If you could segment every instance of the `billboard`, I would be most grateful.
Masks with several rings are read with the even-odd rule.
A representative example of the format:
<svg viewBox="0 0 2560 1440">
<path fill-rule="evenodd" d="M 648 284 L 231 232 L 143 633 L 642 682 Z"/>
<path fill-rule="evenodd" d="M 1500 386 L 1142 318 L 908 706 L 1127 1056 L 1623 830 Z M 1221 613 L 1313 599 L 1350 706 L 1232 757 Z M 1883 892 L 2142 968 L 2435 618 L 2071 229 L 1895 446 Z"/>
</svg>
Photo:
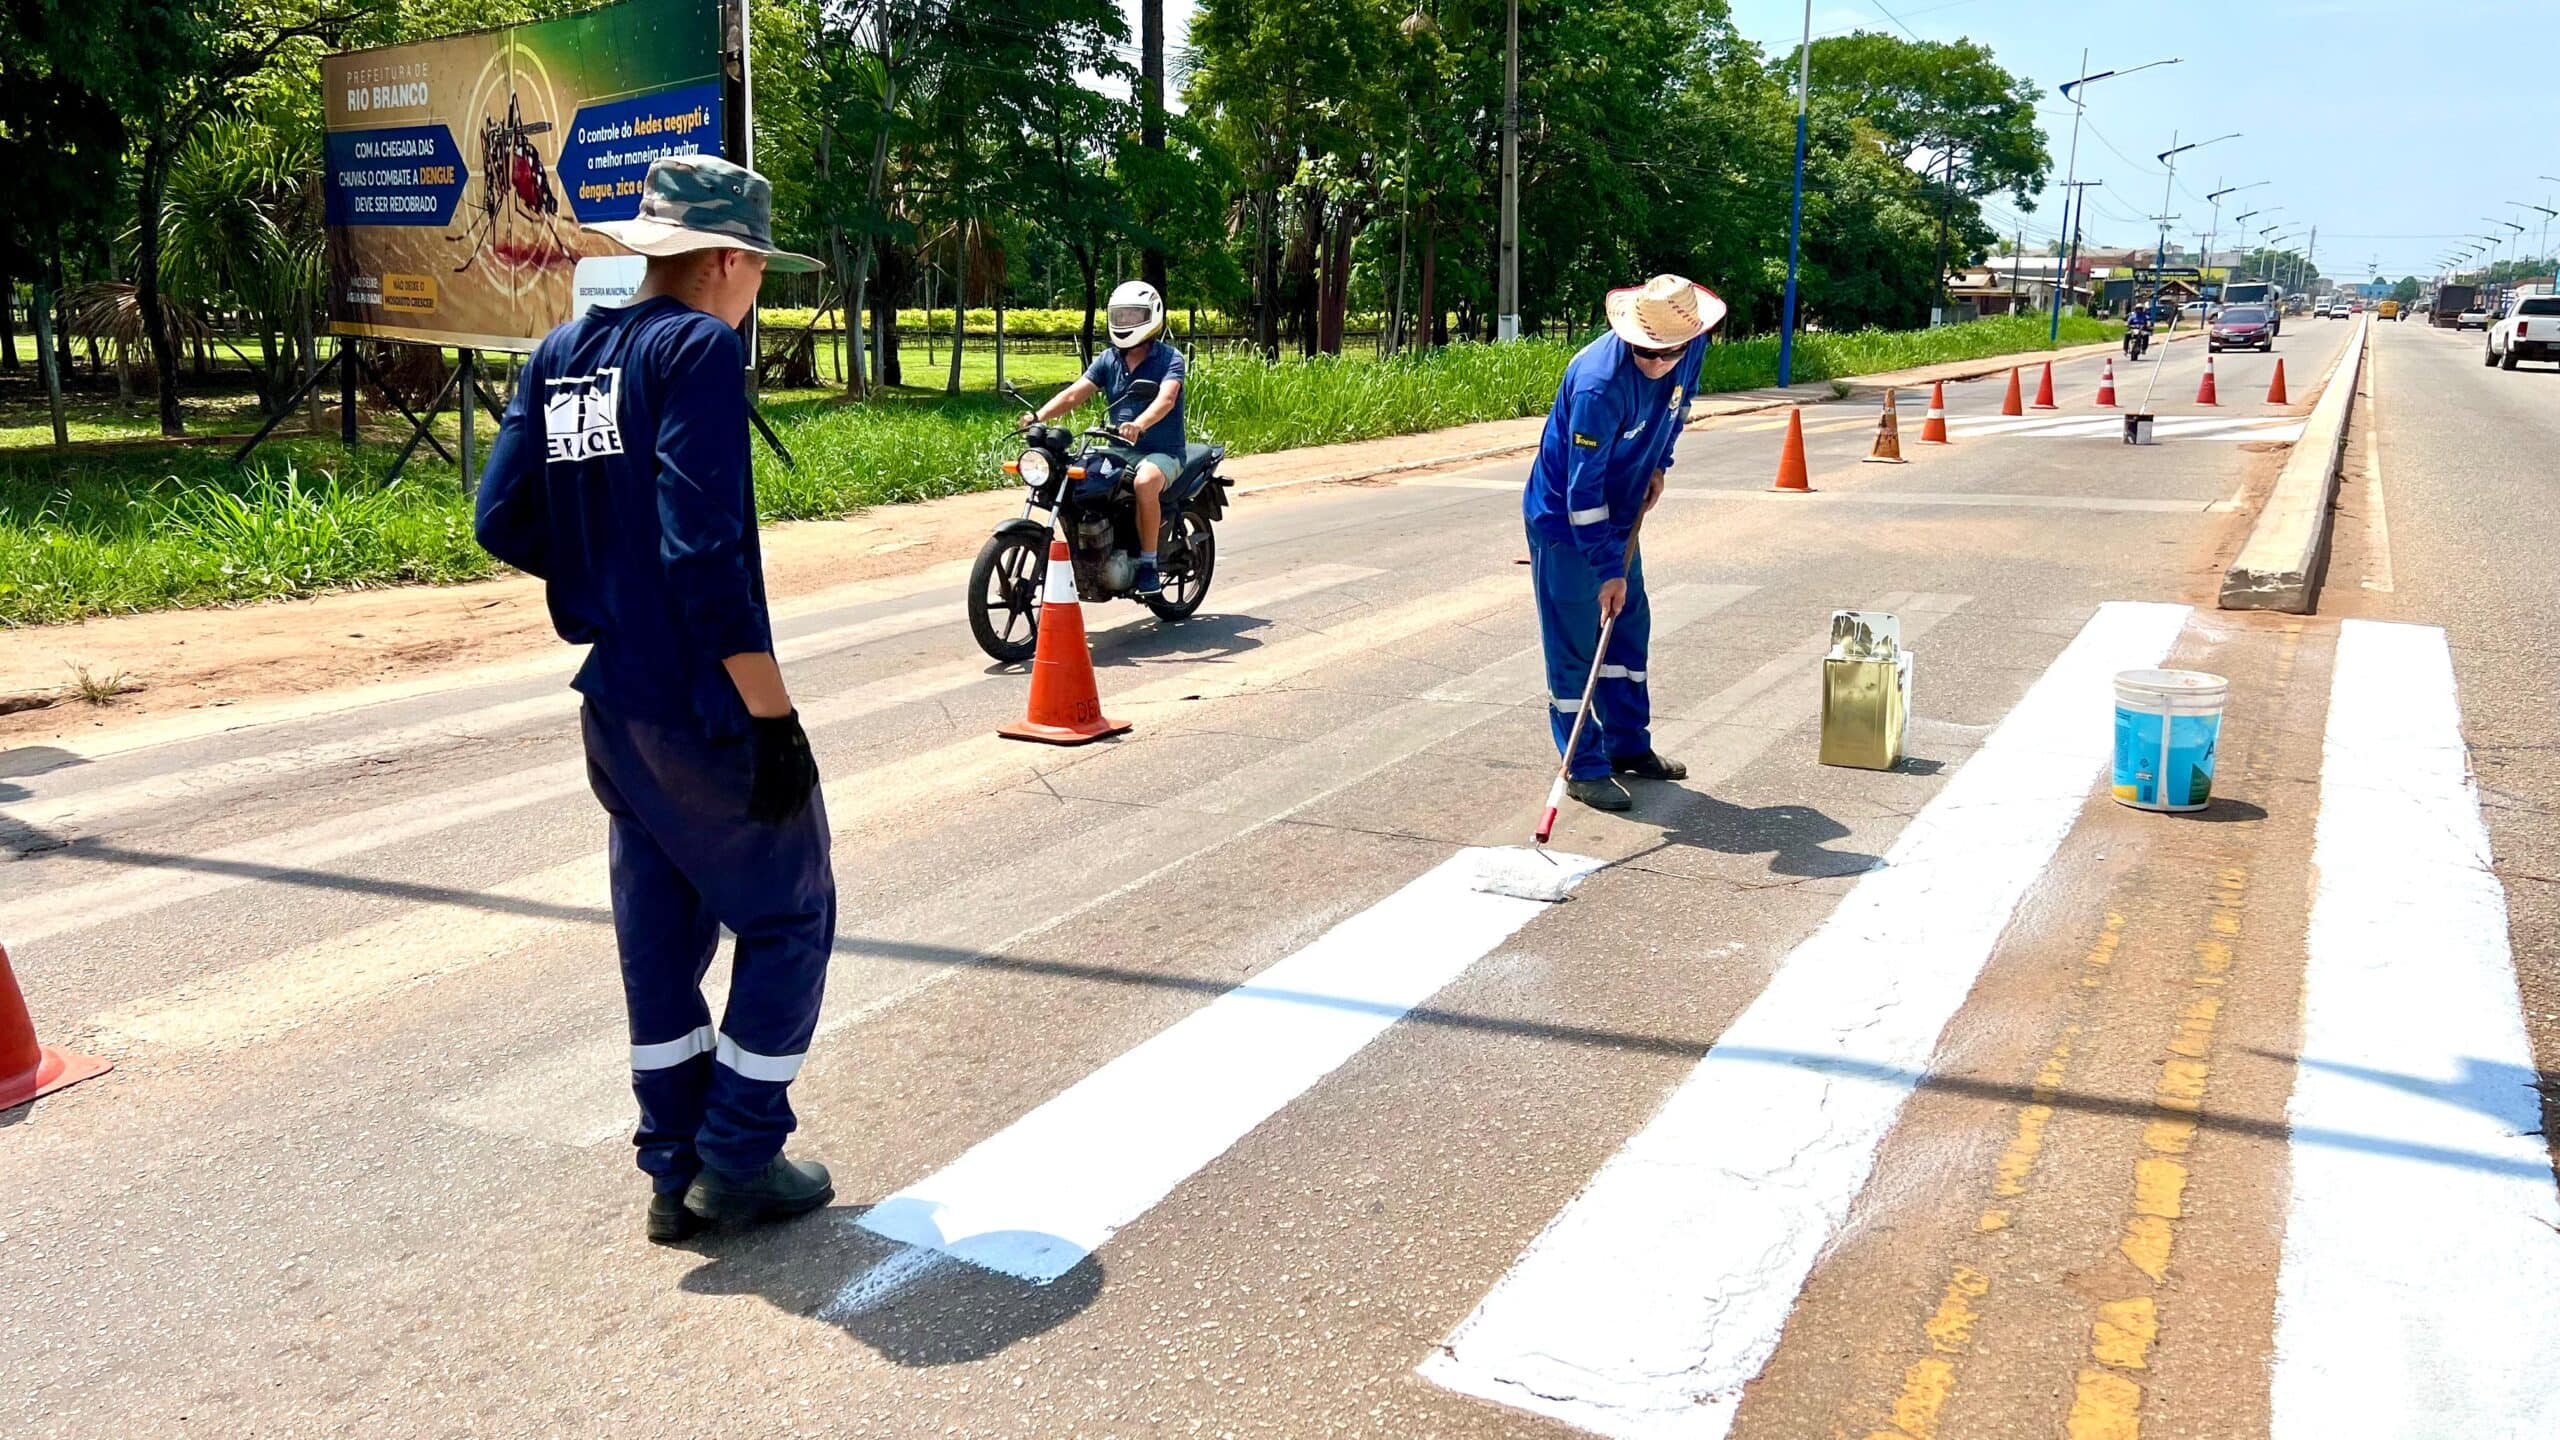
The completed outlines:
<svg viewBox="0 0 2560 1440">
<path fill-rule="evenodd" d="M 618 4 L 547 22 L 330 56 L 323 61 L 327 129 L 324 186 L 332 330 L 344 335 L 524 352 L 571 313 L 579 293 L 620 288 L 627 254 L 584 226 L 635 217 L 647 166 L 662 155 L 730 152 L 733 129 L 743 132 L 743 88 L 724 73 L 721 0 L 624 0 Z"/>
</svg>

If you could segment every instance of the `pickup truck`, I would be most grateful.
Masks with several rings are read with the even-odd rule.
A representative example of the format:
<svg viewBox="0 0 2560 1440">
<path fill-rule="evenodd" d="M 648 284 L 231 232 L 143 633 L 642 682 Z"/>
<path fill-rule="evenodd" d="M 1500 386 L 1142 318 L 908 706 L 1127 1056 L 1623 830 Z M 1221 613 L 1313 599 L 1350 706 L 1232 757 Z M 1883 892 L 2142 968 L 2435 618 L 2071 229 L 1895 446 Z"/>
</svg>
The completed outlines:
<svg viewBox="0 0 2560 1440">
<path fill-rule="evenodd" d="M 2487 332 L 2483 362 L 2512 372 L 2522 360 L 2560 362 L 2560 297 L 2536 295 L 2520 298 L 2513 308 Z"/>
</svg>

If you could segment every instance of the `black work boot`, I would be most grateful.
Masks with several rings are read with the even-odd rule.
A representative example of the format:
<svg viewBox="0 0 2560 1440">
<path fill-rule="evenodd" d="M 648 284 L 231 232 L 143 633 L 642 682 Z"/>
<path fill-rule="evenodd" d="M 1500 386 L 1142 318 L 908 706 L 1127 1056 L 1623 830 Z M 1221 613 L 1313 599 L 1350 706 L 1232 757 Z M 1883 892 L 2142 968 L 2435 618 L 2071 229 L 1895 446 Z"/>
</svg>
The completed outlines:
<svg viewBox="0 0 2560 1440">
<path fill-rule="evenodd" d="M 1566 792 L 1570 798 L 1598 810 L 1612 812 L 1628 811 L 1633 805 L 1632 795 L 1613 776 L 1568 779 Z"/>
<path fill-rule="evenodd" d="M 704 1228 L 705 1222 L 691 1213 L 685 1206 L 683 1192 L 654 1192 L 646 1211 L 645 1233 L 651 1242 L 663 1245 L 677 1244 L 691 1238 Z"/>
<path fill-rule="evenodd" d="M 748 1226 L 793 1217 L 820 1208 L 835 1198 L 830 1175 L 824 1165 L 777 1156 L 762 1172 L 744 1176 L 706 1167 L 684 1196 L 684 1208 L 702 1220 L 718 1224 Z"/>
<path fill-rule="evenodd" d="M 1689 772 L 1684 763 L 1662 757 L 1656 752 L 1649 750 L 1637 755 L 1614 757 L 1612 763 L 1613 770 L 1617 773 L 1655 780 L 1674 781 L 1686 778 Z"/>
</svg>

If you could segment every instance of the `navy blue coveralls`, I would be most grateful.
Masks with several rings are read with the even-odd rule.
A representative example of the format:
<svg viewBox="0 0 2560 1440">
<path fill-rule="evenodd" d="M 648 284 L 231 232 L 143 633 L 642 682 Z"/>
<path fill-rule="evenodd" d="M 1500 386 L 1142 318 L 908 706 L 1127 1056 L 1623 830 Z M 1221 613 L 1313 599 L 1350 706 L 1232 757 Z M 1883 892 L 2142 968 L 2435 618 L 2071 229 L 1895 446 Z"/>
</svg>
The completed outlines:
<svg viewBox="0 0 2560 1440">
<path fill-rule="evenodd" d="M 548 335 L 528 362 L 490 453 L 477 501 L 476 535 L 493 556 L 545 580 L 550 614 L 563 640 L 592 647 L 576 678 L 591 787 L 610 817 L 610 887 L 630 1032 L 639 1165 L 660 1192 L 682 1191 L 703 1165 L 753 1175 L 769 1164 L 796 1123 L 787 1095 L 814 1033 L 837 918 L 828 826 L 819 796 L 785 824 L 758 824 L 746 814 L 753 777 L 749 716 L 721 660 L 772 649 L 751 475 L 742 342 L 734 328 L 668 297 L 596 308 Z M 726 1012 L 715 1030 L 700 988 L 724 925 L 736 936 Z"/>
<path fill-rule="evenodd" d="M 1670 467 L 1707 346 L 1703 336 L 1660 381 L 1646 380 L 1615 333 L 1604 333 L 1569 361 L 1527 485 L 1523 502 L 1546 665 L 1552 734 L 1561 753 L 1578 714 L 1601 623 L 1597 591 L 1604 581 L 1624 576 L 1628 591 L 1594 690 L 1595 720 L 1571 758 L 1569 774 L 1578 779 L 1608 776 L 1612 759 L 1637 757 L 1651 751 L 1646 675 L 1650 620 L 1639 556 L 1630 568 L 1627 547 L 1654 472 Z"/>
</svg>

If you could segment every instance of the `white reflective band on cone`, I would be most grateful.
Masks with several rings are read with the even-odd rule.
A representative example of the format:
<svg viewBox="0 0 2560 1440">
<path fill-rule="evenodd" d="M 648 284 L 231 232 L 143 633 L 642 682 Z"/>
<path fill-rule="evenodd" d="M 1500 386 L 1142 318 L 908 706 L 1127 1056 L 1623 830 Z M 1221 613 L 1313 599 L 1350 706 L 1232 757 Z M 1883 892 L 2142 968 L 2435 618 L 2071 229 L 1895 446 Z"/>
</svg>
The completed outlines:
<svg viewBox="0 0 2560 1440">
<path fill-rule="evenodd" d="M 1073 576 L 1071 561 L 1061 554 L 1053 553 L 1046 570 L 1043 597 L 1043 603 L 1047 605 L 1072 605 L 1080 602 Z"/>
<path fill-rule="evenodd" d="M 746 1079 L 786 1084 L 795 1078 L 805 1060 L 805 1052 L 787 1056 L 769 1056 L 745 1050 L 724 1034 L 718 1037 L 715 1058 L 717 1062 Z"/>
<path fill-rule="evenodd" d="M 714 1046 L 714 1030 L 706 1024 L 677 1039 L 649 1044 L 633 1044 L 631 1048 L 631 1068 L 635 1071 L 649 1071 L 671 1068 L 712 1050 Z"/>
<path fill-rule="evenodd" d="M 1609 510 L 1604 506 L 1569 512 L 1569 524 L 1579 526 L 1605 522 L 1609 517 Z"/>
</svg>

